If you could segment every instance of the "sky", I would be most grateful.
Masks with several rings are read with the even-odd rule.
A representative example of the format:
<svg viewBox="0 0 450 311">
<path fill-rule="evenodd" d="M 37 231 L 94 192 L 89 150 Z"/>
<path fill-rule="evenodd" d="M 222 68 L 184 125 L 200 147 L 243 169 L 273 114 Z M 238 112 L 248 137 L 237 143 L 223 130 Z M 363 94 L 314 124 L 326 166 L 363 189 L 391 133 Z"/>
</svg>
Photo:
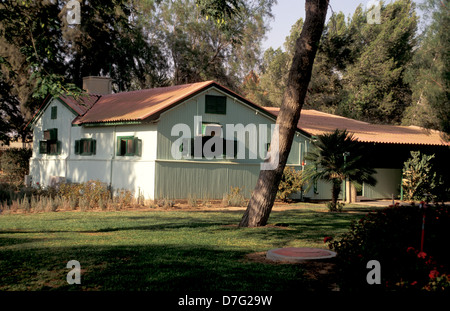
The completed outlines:
<svg viewBox="0 0 450 311">
<path fill-rule="evenodd" d="M 273 7 L 274 18 L 270 23 L 271 29 L 267 35 L 267 39 L 263 43 L 263 51 L 272 46 L 275 49 L 279 47 L 283 48 L 283 44 L 290 31 L 292 25 L 301 17 L 305 18 L 305 0 L 278 0 L 278 4 Z M 359 4 L 362 4 L 365 9 L 368 3 L 374 0 L 330 0 L 330 4 L 333 11 L 337 13 L 341 10 L 346 17 L 352 16 L 355 10 Z M 328 7 L 327 20 L 331 15 L 331 11 Z M 385 4 L 393 1 L 386 0 Z M 415 2 L 421 2 L 420 0 Z"/>
</svg>

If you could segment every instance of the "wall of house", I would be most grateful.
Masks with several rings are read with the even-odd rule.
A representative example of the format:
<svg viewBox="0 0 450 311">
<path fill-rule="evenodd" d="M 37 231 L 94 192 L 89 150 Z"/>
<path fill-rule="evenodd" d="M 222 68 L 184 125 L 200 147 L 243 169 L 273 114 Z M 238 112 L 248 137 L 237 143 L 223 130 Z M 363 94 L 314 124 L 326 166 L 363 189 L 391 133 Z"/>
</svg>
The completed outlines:
<svg viewBox="0 0 450 311">
<path fill-rule="evenodd" d="M 195 125 L 194 116 L 201 116 L 203 123 L 214 123 L 222 125 L 224 132 L 227 124 L 241 124 L 245 127 L 249 124 L 255 124 L 258 131 L 260 124 L 265 124 L 267 131 L 266 136 L 269 143 L 271 139 L 271 124 L 274 124 L 274 119 L 268 117 L 262 113 L 215 89 L 210 89 L 161 115 L 158 125 L 157 139 L 158 143 L 156 166 L 155 198 L 186 199 L 190 194 L 199 198 L 222 199 L 223 195 L 229 191 L 231 187 L 239 187 L 245 191 L 247 196 L 254 190 L 259 173 L 262 160 L 259 150 L 257 153 L 257 159 L 250 159 L 249 150 L 253 140 L 248 139 L 250 135 L 246 134 L 245 145 L 245 159 L 186 159 L 176 160 L 172 155 L 171 150 L 173 143 L 182 135 L 178 133 L 172 136 L 172 128 L 177 124 L 186 124 L 191 132 L 189 136 L 193 137 L 201 132 Z M 206 94 L 220 96 L 227 96 L 227 105 L 226 114 L 213 114 L 205 113 L 205 98 Z M 306 150 L 306 137 L 296 134 L 288 161 L 288 164 L 300 166 Z"/>
<path fill-rule="evenodd" d="M 362 196 L 367 199 L 390 199 L 393 194 L 396 199 L 399 196 L 401 183 L 402 173 L 402 169 L 396 169 L 376 168 L 377 173 L 373 176 L 377 179 L 377 183 L 374 187 L 364 184 Z"/>
<path fill-rule="evenodd" d="M 33 143 L 32 145 L 33 153 L 30 159 L 30 174 L 32 178 L 32 183 L 36 185 L 36 183 L 44 187 L 49 185 L 52 176 L 66 176 L 67 162 L 70 152 L 70 145 L 71 123 L 75 116 L 76 115 L 72 112 L 58 100 L 52 98 L 47 105 L 46 109 L 42 111 L 40 118 L 37 119 L 33 127 Z M 58 130 L 58 135 L 57 140 L 61 142 L 61 151 L 59 155 L 40 154 L 39 149 L 39 142 L 44 140 L 44 131 L 55 128 Z M 57 107 L 57 112 L 56 119 L 51 119 L 51 107 Z"/>
<path fill-rule="evenodd" d="M 156 125 L 152 124 L 138 125 L 124 125 L 88 127 L 72 126 L 71 124 L 76 115 L 58 100 L 52 100 L 42 112 L 41 117 L 35 122 L 33 130 L 33 155 L 30 161 L 30 173 L 33 185 L 38 184 L 43 187 L 50 185 L 50 181 L 53 176 L 64 177 L 67 182 L 81 183 L 91 180 L 99 180 L 112 186 L 113 190 L 125 189 L 134 191 L 136 195 L 140 194 L 149 199 L 153 199 L 155 183 L 156 133 Z M 142 140 L 142 156 L 116 156 L 116 145 L 118 136 L 134 136 Z M 61 151 L 59 155 L 39 154 L 39 141 L 44 139 L 44 130 L 58 127 L 58 138 L 61 142 Z M 85 155 L 75 154 L 75 141 L 84 138 L 96 140 L 96 152 L 92 155 Z M 51 109 L 57 105 L 57 119 L 51 119 Z"/>
<path fill-rule="evenodd" d="M 86 138 L 96 139 L 96 155 L 74 155 L 73 151 L 69 163 L 68 178 L 70 182 L 84 182 L 90 180 L 100 180 L 112 186 L 115 191 L 122 189 L 131 190 L 137 195 L 142 195 L 147 199 L 153 199 L 154 187 L 155 177 L 154 179 L 156 148 L 156 125 L 152 124 L 146 124 L 142 125 L 125 125 L 89 127 L 73 127 L 72 141 L 72 152 L 74 147 L 75 140 Z M 142 151 L 141 156 L 121 156 L 117 155 L 117 138 L 121 136 L 133 136 L 142 140 Z"/>
</svg>

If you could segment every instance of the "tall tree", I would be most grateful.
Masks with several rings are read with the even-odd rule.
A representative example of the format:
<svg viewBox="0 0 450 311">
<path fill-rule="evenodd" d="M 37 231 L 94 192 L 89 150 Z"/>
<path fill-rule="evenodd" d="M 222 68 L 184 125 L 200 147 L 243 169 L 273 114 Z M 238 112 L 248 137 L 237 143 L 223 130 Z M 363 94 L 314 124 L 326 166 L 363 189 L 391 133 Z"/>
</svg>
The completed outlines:
<svg viewBox="0 0 450 311">
<path fill-rule="evenodd" d="M 242 86 L 242 90 L 246 97 L 254 100 L 254 102 L 262 106 L 271 106 L 280 107 L 282 103 L 283 95 L 285 91 L 289 71 L 295 50 L 295 43 L 299 36 L 303 26 L 303 18 L 300 18 L 291 28 L 290 35 L 286 37 L 284 45 L 284 50 L 280 47 L 276 49 L 269 47 L 264 53 L 261 65 L 258 71 L 259 75 L 255 72 L 252 71 L 249 75 L 258 76 L 258 81 L 245 79 Z M 255 83 L 248 83 L 252 81 Z"/>
<path fill-rule="evenodd" d="M 21 1 L 0 1 L 0 60 L 1 80 L 10 87 L 2 89 L 2 108 L 1 117 L 7 115 L 3 109 L 19 104 L 24 124 L 28 121 L 47 95 L 58 95 L 62 93 L 81 94 L 82 77 L 89 75 L 104 75 L 109 73 L 114 80 L 115 90 L 127 90 L 155 86 L 166 83 L 167 66 L 156 46 L 145 37 L 142 27 L 136 20 L 136 7 L 131 0 L 108 1 L 90 0 L 80 1 L 81 25 L 69 25 L 66 19 L 66 1 L 54 1 L 42 0 L 36 1 L 25 0 Z M 11 133 L 19 134 L 15 129 L 11 128 Z M 12 123 L 5 121 L 4 125 Z M 8 89 L 8 95 L 4 94 Z"/>
<path fill-rule="evenodd" d="M 315 57 L 324 26 L 329 0 L 306 0 L 305 4 L 306 16 L 302 31 L 296 42 L 295 51 L 287 82 L 287 87 L 283 97 L 283 103 L 281 107 L 276 121 L 279 131 L 275 131 L 271 141 L 272 141 L 268 154 L 271 159 L 278 157 L 278 162 L 275 169 L 271 170 L 261 170 L 256 186 L 245 212 L 240 222 L 239 226 L 244 227 L 251 227 L 262 226 L 266 224 L 271 212 L 278 188 L 290 150 L 308 87 L 311 77 L 311 73 Z M 278 143 L 278 148 L 272 147 Z M 278 155 L 274 154 L 278 151 Z"/>
<path fill-rule="evenodd" d="M 418 47 L 414 55 L 412 63 L 409 67 L 405 79 L 411 87 L 412 93 L 412 98 L 411 105 L 407 108 L 403 120 L 403 124 L 408 125 L 417 125 L 429 128 L 441 130 L 450 134 L 450 41 L 450 1 L 427 0 L 423 5 L 423 9 L 429 17 L 427 21 L 427 26 L 421 36 Z"/>
<path fill-rule="evenodd" d="M 59 15 L 62 22 L 62 34 L 69 59 L 67 66 L 70 79 L 80 86 L 83 77 L 91 75 L 109 75 L 113 80 L 114 91 L 125 91 L 129 90 L 154 87 L 166 83 L 167 66 L 157 45 L 146 38 L 146 33 L 137 17 L 141 7 L 129 0 L 107 1 L 95 0 L 81 1 L 81 19 L 80 24 L 75 26 L 68 23 L 66 17 L 68 9 L 64 6 Z"/>
<path fill-rule="evenodd" d="M 237 7 L 233 16 L 226 9 L 221 16 L 218 11 L 221 7 L 219 3 L 229 3 L 229 1 L 212 1 L 177 0 L 163 2 L 157 7 L 149 28 L 157 29 L 156 33 L 163 45 L 164 52 L 170 63 L 174 84 L 180 84 L 213 79 L 222 84 L 235 89 L 246 74 L 258 64 L 262 40 L 268 27 L 268 20 L 271 16 L 271 10 L 274 0 L 241 1 L 233 1 Z"/>
<path fill-rule="evenodd" d="M 401 120 L 403 114 L 410 101 L 410 91 L 408 86 L 404 81 L 406 65 L 410 62 L 415 41 L 415 35 L 417 24 L 417 19 L 414 3 L 410 0 L 398 0 L 381 8 L 381 24 L 375 24 L 364 23 L 360 33 L 362 40 L 367 42 L 356 62 L 348 67 L 343 79 L 347 93 L 346 99 L 341 104 L 341 109 L 347 116 L 362 120 L 379 123 L 385 123 L 398 124 Z"/>
</svg>

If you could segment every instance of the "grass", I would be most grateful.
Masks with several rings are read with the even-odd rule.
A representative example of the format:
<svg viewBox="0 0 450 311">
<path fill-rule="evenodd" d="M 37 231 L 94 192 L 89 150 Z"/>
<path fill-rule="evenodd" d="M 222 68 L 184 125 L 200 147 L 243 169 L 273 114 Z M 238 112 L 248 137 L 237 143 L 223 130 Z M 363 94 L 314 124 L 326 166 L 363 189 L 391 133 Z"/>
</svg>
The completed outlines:
<svg viewBox="0 0 450 311">
<path fill-rule="evenodd" d="M 334 236 L 346 232 L 351 220 L 357 219 L 370 210 L 369 208 L 346 208 L 344 213 L 329 213 L 324 206 L 295 204 L 296 209 L 281 211 L 273 210 L 267 227 L 257 228 L 236 228 L 243 210 L 225 211 L 189 211 L 177 210 L 168 211 L 64 212 L 0 215 L 0 291 L 33 290 L 90 290 L 113 291 L 121 290 L 174 291 L 265 291 L 310 290 L 316 287 L 313 281 L 306 277 L 302 265 L 269 264 L 245 260 L 246 254 L 282 247 L 324 247 L 323 236 Z M 67 270 L 66 265 L 69 260 L 79 260 L 81 267 L 81 285 L 69 285 L 66 281 Z"/>
</svg>

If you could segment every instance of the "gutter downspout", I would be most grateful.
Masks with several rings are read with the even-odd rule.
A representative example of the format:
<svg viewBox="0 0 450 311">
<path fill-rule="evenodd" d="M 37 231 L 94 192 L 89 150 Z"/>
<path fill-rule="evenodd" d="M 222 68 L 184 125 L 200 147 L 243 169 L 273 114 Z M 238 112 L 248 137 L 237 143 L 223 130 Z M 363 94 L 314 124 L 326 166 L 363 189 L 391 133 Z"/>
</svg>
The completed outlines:
<svg viewBox="0 0 450 311">
<path fill-rule="evenodd" d="M 68 159 L 70 159 L 71 153 L 71 137 L 72 129 L 72 125 L 71 123 L 69 130 L 69 139 L 68 152 L 66 157 L 65 158 L 65 174 L 64 178 L 66 179 L 67 182 L 68 174 L 67 175 L 68 167 Z"/>
<path fill-rule="evenodd" d="M 115 151 L 116 129 L 116 124 L 114 127 L 113 134 L 112 145 L 112 149 L 113 153 L 112 153 L 110 161 L 110 180 L 109 187 L 112 194 L 112 189 L 113 171 L 113 162 L 115 158 L 116 150 Z"/>
</svg>

